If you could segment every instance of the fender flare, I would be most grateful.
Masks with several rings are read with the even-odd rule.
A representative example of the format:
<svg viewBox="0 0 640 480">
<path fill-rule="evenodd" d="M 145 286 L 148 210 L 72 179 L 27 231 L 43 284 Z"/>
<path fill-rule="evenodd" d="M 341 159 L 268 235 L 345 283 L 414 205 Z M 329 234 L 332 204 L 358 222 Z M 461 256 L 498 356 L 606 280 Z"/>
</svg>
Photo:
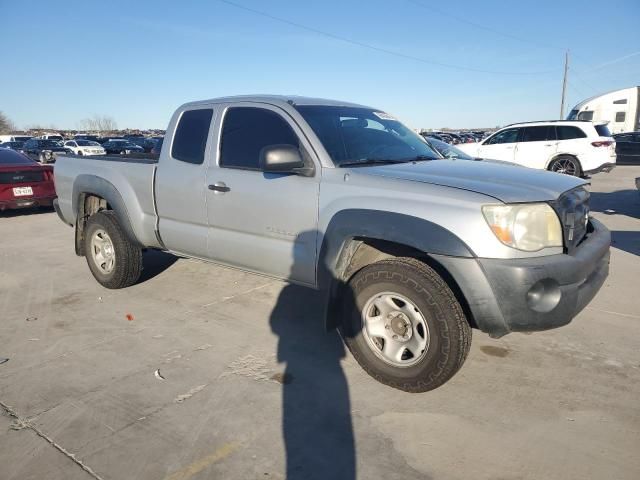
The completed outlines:
<svg viewBox="0 0 640 480">
<path fill-rule="evenodd" d="M 348 279 L 345 274 L 349 273 L 347 268 L 362 240 L 377 240 L 394 243 L 421 252 L 426 255 L 433 254 L 458 257 L 475 258 L 473 251 L 456 235 L 439 225 L 421 218 L 394 212 L 363 209 L 347 209 L 336 213 L 330 222 L 323 237 L 318 262 L 317 284 L 323 298 L 325 327 L 329 330 L 337 326 L 336 318 L 340 316 L 338 298 Z"/>
<path fill-rule="evenodd" d="M 83 174 L 77 177 L 73 185 L 72 204 L 72 210 L 76 216 L 75 226 L 76 232 L 76 254 L 83 255 L 81 242 L 83 237 L 82 233 L 86 217 L 84 214 L 84 204 L 80 204 L 80 198 L 84 199 L 84 195 L 95 195 L 104 199 L 109 205 L 114 212 L 119 223 L 130 242 L 143 247 L 134 232 L 127 207 L 121 195 L 113 184 L 101 177 L 95 175 Z"/>
</svg>

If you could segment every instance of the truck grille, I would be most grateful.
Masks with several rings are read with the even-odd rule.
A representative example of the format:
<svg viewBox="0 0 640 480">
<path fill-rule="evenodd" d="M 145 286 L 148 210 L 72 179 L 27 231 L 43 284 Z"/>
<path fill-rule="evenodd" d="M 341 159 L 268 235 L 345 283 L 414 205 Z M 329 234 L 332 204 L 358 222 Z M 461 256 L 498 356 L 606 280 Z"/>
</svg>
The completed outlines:
<svg viewBox="0 0 640 480">
<path fill-rule="evenodd" d="M 589 203 L 590 193 L 583 187 L 578 187 L 561 195 L 556 201 L 551 204 L 556 211 L 561 221 L 563 230 L 564 242 L 567 253 L 572 253 L 584 238 L 588 231 Z"/>
<path fill-rule="evenodd" d="M 0 184 L 16 184 L 23 183 L 40 182 L 44 180 L 44 175 L 43 171 L 33 170 L 27 170 L 29 171 L 5 172 L 0 172 Z"/>
</svg>

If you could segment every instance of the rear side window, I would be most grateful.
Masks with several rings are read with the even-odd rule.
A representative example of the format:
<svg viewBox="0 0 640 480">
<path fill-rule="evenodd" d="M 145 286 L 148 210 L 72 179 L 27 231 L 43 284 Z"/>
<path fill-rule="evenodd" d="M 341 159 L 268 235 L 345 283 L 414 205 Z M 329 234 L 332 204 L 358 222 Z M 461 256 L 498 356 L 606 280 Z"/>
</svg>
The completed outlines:
<svg viewBox="0 0 640 480">
<path fill-rule="evenodd" d="M 626 117 L 626 112 L 622 111 L 624 112 L 616 112 L 615 118 L 615 122 L 624 122 Z"/>
<path fill-rule="evenodd" d="M 607 125 L 605 124 L 601 124 L 599 125 L 594 125 L 595 128 L 599 136 L 606 137 L 610 137 L 611 133 Z"/>
<path fill-rule="evenodd" d="M 580 129 L 576 127 L 572 126 L 556 126 L 557 138 L 559 140 L 566 140 L 582 138 L 586 138 L 586 134 Z"/>
<path fill-rule="evenodd" d="M 531 142 L 542 141 L 555 140 L 555 131 L 553 126 L 535 126 L 531 127 L 524 127 L 521 142 Z"/>
<path fill-rule="evenodd" d="M 235 107 L 229 109 L 225 115 L 221 138 L 220 157 L 220 165 L 224 167 L 256 170 L 260 169 L 259 160 L 260 151 L 263 147 L 271 145 L 284 144 L 292 145 L 299 148 L 299 139 L 288 123 L 278 114 L 270 110 L 251 107 Z"/>
<path fill-rule="evenodd" d="M 212 117 L 213 113 L 213 109 L 199 109 L 195 110 L 184 111 L 180 119 L 175 134 L 171 152 L 171 156 L 176 159 L 185 162 L 195 164 L 202 164 L 204 160 L 205 149 Z"/>
</svg>

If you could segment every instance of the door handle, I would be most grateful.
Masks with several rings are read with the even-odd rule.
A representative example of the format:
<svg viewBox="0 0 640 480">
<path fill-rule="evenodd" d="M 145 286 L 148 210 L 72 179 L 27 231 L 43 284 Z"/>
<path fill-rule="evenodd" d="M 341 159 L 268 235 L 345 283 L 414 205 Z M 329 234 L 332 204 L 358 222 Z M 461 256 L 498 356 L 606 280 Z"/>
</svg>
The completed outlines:
<svg viewBox="0 0 640 480">
<path fill-rule="evenodd" d="M 230 188 L 223 182 L 217 182 L 214 184 L 208 185 L 208 189 L 219 193 L 225 193 L 230 191 Z"/>
</svg>

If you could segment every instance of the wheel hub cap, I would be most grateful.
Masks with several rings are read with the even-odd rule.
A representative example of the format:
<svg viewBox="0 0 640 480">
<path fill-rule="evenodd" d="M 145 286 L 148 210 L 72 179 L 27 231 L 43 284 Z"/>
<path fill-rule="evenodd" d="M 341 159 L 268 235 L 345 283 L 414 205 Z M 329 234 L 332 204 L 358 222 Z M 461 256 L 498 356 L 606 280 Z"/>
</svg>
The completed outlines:
<svg viewBox="0 0 640 480">
<path fill-rule="evenodd" d="M 372 351 L 385 362 L 396 367 L 408 367 L 414 365 L 425 357 L 429 344 L 429 332 L 426 320 L 418 308 L 411 300 L 404 296 L 393 292 L 383 292 L 372 297 L 366 302 L 362 311 L 363 335 Z"/>
<path fill-rule="evenodd" d="M 115 265 L 115 253 L 112 241 L 106 231 L 99 229 L 93 233 L 91 240 L 91 252 L 92 258 L 95 264 L 100 270 L 103 273 L 107 274 L 111 272 Z"/>
<path fill-rule="evenodd" d="M 411 324 L 407 317 L 401 312 L 392 312 L 387 316 L 389 320 L 387 324 L 390 328 L 395 336 L 394 339 L 405 341 L 412 337 L 413 329 Z"/>
</svg>

